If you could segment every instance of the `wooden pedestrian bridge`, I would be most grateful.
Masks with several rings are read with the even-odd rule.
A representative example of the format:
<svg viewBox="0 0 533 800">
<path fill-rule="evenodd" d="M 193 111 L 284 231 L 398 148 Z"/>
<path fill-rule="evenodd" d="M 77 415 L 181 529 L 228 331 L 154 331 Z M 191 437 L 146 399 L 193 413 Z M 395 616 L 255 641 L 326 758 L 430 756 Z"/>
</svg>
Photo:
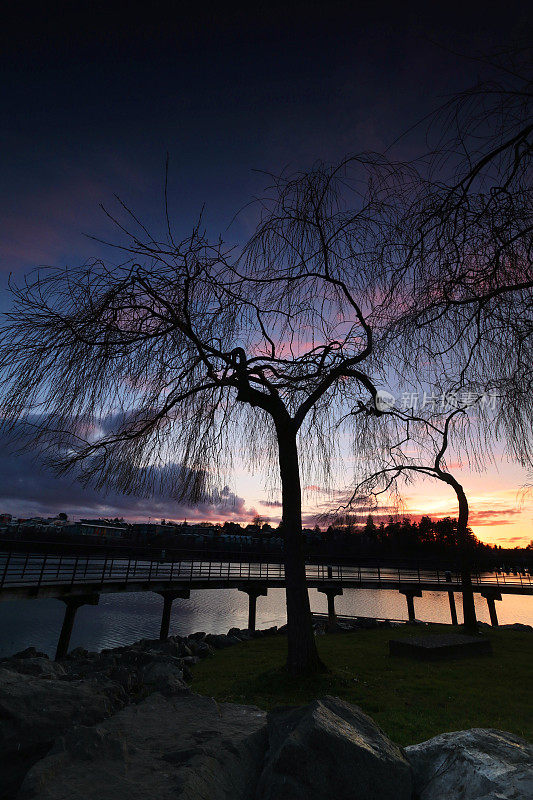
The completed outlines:
<svg viewBox="0 0 533 800">
<path fill-rule="evenodd" d="M 178 598 L 188 598 L 192 590 L 237 588 L 249 597 L 249 628 L 254 630 L 257 598 L 267 594 L 268 589 L 285 587 L 285 579 L 281 553 L 221 552 L 210 554 L 205 552 L 159 550 L 155 553 L 134 555 L 114 552 L 105 554 L 61 552 L 34 552 L 25 544 L 3 542 L 0 552 L 0 601 L 37 598 L 55 598 L 66 602 L 66 612 L 58 649 L 59 656 L 66 653 L 77 608 L 86 604 L 97 604 L 101 593 L 151 591 L 160 594 L 164 600 L 160 636 L 165 639 L 168 634 L 172 602 Z M 457 624 L 454 593 L 462 591 L 460 574 L 449 566 L 425 563 L 415 566 L 404 561 L 380 563 L 375 558 L 349 562 L 322 557 L 309 558 L 306 565 L 307 585 L 327 595 L 329 619 L 335 619 L 335 597 L 343 593 L 343 589 L 396 590 L 406 597 L 409 619 L 415 619 L 414 598 L 421 597 L 423 591 L 442 591 L 448 593 L 452 623 Z M 512 571 L 472 572 L 473 590 L 487 599 L 492 625 L 498 625 L 495 604 L 505 594 L 533 595 L 533 578 L 530 570 L 520 568 Z"/>
</svg>

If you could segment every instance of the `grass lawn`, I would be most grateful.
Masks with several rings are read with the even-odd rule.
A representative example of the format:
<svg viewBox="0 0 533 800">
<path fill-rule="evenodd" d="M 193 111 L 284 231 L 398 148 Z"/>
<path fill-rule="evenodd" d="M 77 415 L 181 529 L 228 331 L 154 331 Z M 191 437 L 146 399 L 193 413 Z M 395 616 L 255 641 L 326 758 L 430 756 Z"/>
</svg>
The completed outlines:
<svg viewBox="0 0 533 800">
<path fill-rule="evenodd" d="M 302 679 L 291 679 L 283 670 L 287 640 L 281 635 L 257 639 L 219 651 L 193 668 L 193 690 L 221 701 L 254 704 L 266 710 L 278 705 L 299 705 L 325 694 L 335 695 L 360 706 L 401 746 L 416 743 L 443 732 L 476 727 L 490 727 L 513 732 L 529 740 L 533 739 L 532 689 L 533 635 L 529 632 L 496 629 L 484 632 L 492 641 L 494 655 L 437 663 L 424 663 L 388 655 L 388 639 L 453 631 L 452 627 L 435 625 L 424 628 L 409 628 L 365 630 L 316 637 L 320 654 L 331 673 Z"/>
</svg>

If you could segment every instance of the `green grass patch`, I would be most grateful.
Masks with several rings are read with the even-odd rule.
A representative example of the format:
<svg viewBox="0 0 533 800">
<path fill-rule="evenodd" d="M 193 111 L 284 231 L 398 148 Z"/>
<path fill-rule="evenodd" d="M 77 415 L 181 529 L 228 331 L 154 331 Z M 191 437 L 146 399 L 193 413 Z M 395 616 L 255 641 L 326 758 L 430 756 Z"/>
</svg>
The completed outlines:
<svg viewBox="0 0 533 800">
<path fill-rule="evenodd" d="M 388 639 L 454 630 L 449 626 L 435 626 L 424 628 L 409 628 L 366 630 L 316 637 L 320 656 L 330 669 L 328 674 L 298 679 L 291 678 L 283 669 L 286 651 L 286 638 L 282 636 L 265 637 L 218 651 L 214 657 L 204 660 L 193 668 L 193 690 L 223 701 L 256 705 L 267 710 L 278 705 L 300 705 L 324 694 L 334 695 L 360 706 L 400 745 L 417 743 L 443 732 L 476 727 L 490 727 L 515 733 L 529 740 L 533 740 L 533 716 L 531 712 L 531 668 L 533 661 L 533 636 L 530 632 L 494 629 L 484 633 L 492 642 L 494 655 L 436 663 L 420 662 L 388 655 Z"/>
</svg>

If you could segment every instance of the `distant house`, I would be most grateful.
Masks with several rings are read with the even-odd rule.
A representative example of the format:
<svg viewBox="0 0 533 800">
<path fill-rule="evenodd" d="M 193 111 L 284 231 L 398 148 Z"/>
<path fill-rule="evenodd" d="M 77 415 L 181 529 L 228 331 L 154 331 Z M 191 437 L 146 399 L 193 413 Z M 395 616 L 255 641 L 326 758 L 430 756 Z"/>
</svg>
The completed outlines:
<svg viewBox="0 0 533 800">
<path fill-rule="evenodd" d="M 77 524 L 77 532 L 82 535 L 99 537 L 107 539 L 117 539 L 128 538 L 128 528 L 125 526 L 120 526 L 112 525 L 105 521 L 96 520 L 92 521 L 87 520 L 83 520 Z"/>
</svg>

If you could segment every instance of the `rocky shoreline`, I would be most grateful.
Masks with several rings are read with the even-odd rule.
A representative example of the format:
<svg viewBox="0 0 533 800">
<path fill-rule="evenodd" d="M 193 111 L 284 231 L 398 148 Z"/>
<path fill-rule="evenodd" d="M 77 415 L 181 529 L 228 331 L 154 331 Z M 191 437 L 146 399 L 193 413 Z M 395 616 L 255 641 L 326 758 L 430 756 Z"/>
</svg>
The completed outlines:
<svg viewBox="0 0 533 800">
<path fill-rule="evenodd" d="M 268 714 L 255 707 L 223 703 L 195 694 L 189 687 L 191 666 L 221 649 L 255 637 L 274 636 L 284 632 L 275 628 L 253 632 L 232 628 L 225 636 L 197 632 L 186 637 L 172 636 L 165 640 L 142 640 L 132 645 L 91 653 L 79 647 L 58 663 L 32 648 L 0 661 L 0 798 L 12 800 L 54 800 L 82 797 L 86 800 L 119 800 L 151 797 L 188 800 L 297 800 L 306 798 L 360 800 L 441 800 L 487 800 L 492 797 L 511 800 L 533 796 L 533 747 L 511 733 L 478 729 L 440 736 L 402 751 L 360 709 L 334 697 L 323 697 L 301 708 L 277 709 Z"/>
</svg>

